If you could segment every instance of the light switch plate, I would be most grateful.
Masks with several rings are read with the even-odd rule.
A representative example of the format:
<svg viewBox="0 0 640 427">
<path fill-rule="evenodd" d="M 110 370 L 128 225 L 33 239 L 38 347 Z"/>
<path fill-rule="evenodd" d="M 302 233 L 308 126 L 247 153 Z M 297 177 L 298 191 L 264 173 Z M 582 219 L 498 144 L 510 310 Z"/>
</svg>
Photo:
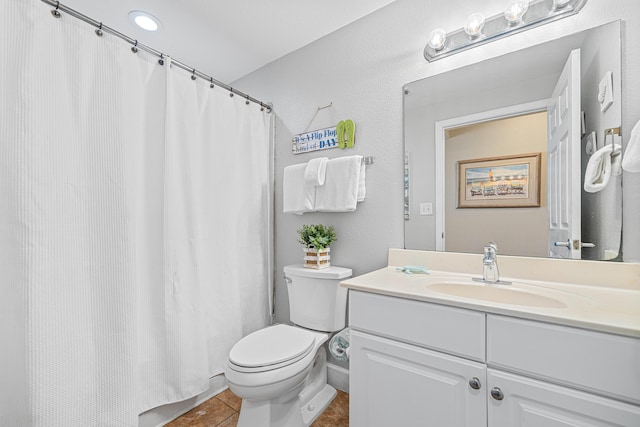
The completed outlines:
<svg viewBox="0 0 640 427">
<path fill-rule="evenodd" d="M 433 215 L 433 212 L 432 203 L 420 203 L 419 208 L 420 206 L 420 215 Z"/>
</svg>

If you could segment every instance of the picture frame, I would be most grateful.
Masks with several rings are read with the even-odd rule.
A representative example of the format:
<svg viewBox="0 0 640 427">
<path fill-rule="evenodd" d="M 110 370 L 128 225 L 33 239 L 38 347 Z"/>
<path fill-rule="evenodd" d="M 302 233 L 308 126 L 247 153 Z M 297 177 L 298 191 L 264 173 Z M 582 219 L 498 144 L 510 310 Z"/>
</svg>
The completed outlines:
<svg viewBox="0 0 640 427">
<path fill-rule="evenodd" d="M 457 161 L 457 174 L 458 186 L 457 208 L 513 208 L 540 207 L 540 175 L 541 153 L 529 153 L 523 154 Z"/>
</svg>

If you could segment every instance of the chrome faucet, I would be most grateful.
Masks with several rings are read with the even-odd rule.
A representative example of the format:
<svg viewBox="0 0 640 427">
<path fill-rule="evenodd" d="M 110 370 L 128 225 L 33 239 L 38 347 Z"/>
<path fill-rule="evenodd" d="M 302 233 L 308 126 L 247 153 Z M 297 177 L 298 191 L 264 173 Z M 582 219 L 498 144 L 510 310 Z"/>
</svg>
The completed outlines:
<svg viewBox="0 0 640 427">
<path fill-rule="evenodd" d="M 481 282 L 483 283 L 490 284 L 509 285 L 513 282 L 500 280 L 499 272 L 497 262 L 497 246 L 495 242 L 490 242 L 484 247 L 483 266 L 483 273 L 482 278 L 472 278 L 473 281 Z"/>
<path fill-rule="evenodd" d="M 490 242 L 484 247 L 483 266 L 483 276 L 482 281 L 489 283 L 496 283 L 500 282 L 499 276 L 499 272 L 497 262 L 497 246 L 494 242 Z"/>
</svg>

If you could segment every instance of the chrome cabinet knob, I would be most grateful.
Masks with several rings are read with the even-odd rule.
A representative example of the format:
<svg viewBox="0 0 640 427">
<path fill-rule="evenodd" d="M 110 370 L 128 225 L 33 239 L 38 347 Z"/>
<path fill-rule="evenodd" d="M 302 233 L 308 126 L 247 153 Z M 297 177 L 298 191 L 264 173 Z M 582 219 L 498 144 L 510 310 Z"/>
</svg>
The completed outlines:
<svg viewBox="0 0 640 427">
<path fill-rule="evenodd" d="M 504 394 L 500 388 L 496 387 L 493 387 L 490 393 L 492 397 L 496 400 L 503 400 L 504 396 Z"/>
<path fill-rule="evenodd" d="M 472 389 L 477 390 L 481 388 L 481 384 L 480 380 L 476 377 L 474 377 L 469 380 L 469 385 Z"/>
</svg>

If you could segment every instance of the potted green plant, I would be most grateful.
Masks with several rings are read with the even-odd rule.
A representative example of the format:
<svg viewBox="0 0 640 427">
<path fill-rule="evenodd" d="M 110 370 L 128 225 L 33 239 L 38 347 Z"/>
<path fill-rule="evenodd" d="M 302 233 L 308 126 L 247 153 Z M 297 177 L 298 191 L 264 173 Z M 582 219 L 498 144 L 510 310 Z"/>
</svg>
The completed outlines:
<svg viewBox="0 0 640 427">
<path fill-rule="evenodd" d="M 297 230 L 299 237 L 299 241 L 304 247 L 304 267 L 318 269 L 326 268 L 330 266 L 330 245 L 337 240 L 337 236 L 333 226 L 325 226 L 321 224 L 313 225 L 305 225 L 301 228 Z"/>
</svg>

